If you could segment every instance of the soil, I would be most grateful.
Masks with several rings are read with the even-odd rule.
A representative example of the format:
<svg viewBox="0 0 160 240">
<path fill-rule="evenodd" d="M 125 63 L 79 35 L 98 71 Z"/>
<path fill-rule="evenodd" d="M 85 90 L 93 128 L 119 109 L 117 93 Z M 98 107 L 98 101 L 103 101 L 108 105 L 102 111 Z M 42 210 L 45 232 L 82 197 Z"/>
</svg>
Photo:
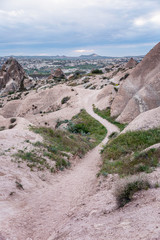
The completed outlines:
<svg viewBox="0 0 160 240">
<path fill-rule="evenodd" d="M 83 89 L 77 88 L 78 95 L 82 108 L 85 108 L 88 113 L 104 125 L 108 131 L 107 135 L 101 144 L 88 153 L 83 159 L 79 159 L 77 163 L 72 168 L 57 174 L 46 183 L 39 185 L 36 178 L 37 185 L 33 187 L 21 190 L 21 194 L 13 196 L 9 198 L 1 199 L 0 204 L 0 239 L 11 240 L 103 240 L 119 240 L 132 239 L 136 240 L 140 239 L 153 240 L 160 240 L 160 198 L 159 189 L 153 189 L 138 193 L 134 196 L 134 200 L 123 208 L 118 210 L 116 206 L 115 198 L 113 194 L 115 182 L 119 181 L 119 177 L 110 175 L 106 179 L 102 178 L 96 178 L 101 162 L 100 152 L 103 145 L 107 143 L 109 135 L 113 132 L 118 131 L 117 127 L 105 120 L 95 114 L 92 109 L 92 105 L 97 96 L 97 92 L 93 92 L 85 95 Z M 160 177 L 159 169 L 152 174 L 154 179 Z M 0 176 L 3 176 L 3 171 Z M 33 133 L 32 138 L 35 137 Z"/>
</svg>

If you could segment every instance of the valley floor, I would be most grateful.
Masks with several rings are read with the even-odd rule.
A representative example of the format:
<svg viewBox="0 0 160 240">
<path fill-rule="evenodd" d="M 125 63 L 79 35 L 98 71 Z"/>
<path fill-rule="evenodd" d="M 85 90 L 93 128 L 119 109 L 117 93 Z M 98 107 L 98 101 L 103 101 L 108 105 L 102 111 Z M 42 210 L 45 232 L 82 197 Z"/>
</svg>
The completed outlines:
<svg viewBox="0 0 160 240">
<path fill-rule="evenodd" d="M 146 192 L 144 191 L 136 194 L 134 201 L 120 210 L 116 210 L 116 204 L 113 195 L 113 182 L 118 180 L 118 176 L 109 176 L 105 181 L 96 177 L 101 162 L 100 153 L 103 144 L 107 143 L 109 135 L 113 132 L 118 131 L 117 127 L 108 122 L 95 114 L 92 109 L 92 103 L 94 96 L 87 97 L 83 97 L 83 91 L 79 90 L 79 97 L 82 102 L 82 107 L 92 116 L 104 125 L 108 130 L 107 136 L 102 143 L 91 151 L 82 159 L 78 162 L 70 169 L 55 175 L 51 183 L 44 187 L 39 188 L 29 193 L 25 193 L 23 197 L 7 204 L 14 213 L 1 221 L 0 230 L 0 239 L 17 240 L 103 240 L 137 239 L 154 240 L 160 240 L 160 198 L 158 189 L 152 189 Z M 152 206 L 149 205 L 152 201 Z"/>
</svg>

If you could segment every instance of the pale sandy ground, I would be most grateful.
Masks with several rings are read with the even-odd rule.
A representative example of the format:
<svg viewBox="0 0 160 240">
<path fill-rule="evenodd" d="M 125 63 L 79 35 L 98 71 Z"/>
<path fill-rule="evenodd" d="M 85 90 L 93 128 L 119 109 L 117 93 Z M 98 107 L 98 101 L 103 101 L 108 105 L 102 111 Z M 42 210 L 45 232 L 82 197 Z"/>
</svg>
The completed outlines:
<svg viewBox="0 0 160 240">
<path fill-rule="evenodd" d="M 51 183 L 43 188 L 36 189 L 28 194 L 26 193 L 18 199 L 15 197 L 14 201 L 10 201 L 6 204 L 4 201 L 1 208 L 7 208 L 6 218 L 2 217 L 0 228 L 3 235 L 9 239 L 26 239 L 29 237 L 33 239 L 47 239 L 53 235 L 54 230 L 66 219 L 67 215 L 71 210 L 81 203 L 96 191 L 97 180 L 96 175 L 98 171 L 98 165 L 100 162 L 100 156 L 99 152 L 103 144 L 105 144 L 108 140 L 107 136 L 100 145 L 88 153 L 84 159 L 82 160 L 72 169 L 60 174 L 54 176 Z M 105 127 L 109 128 L 108 135 L 113 131 L 119 131 L 116 127 L 102 119 L 93 112 L 92 107 L 93 100 L 97 93 L 91 92 L 92 94 L 89 98 L 84 95 L 84 91 L 78 88 L 79 96 L 83 106 L 88 112 L 90 114 L 105 125 Z"/>
<path fill-rule="evenodd" d="M 122 210 L 117 210 L 115 200 L 113 193 L 115 184 L 119 180 L 118 176 L 110 176 L 105 179 L 98 179 L 96 175 L 99 169 L 99 164 L 101 163 L 100 154 L 101 147 L 108 141 L 108 136 L 112 132 L 117 131 L 117 128 L 95 114 L 92 109 L 92 105 L 97 97 L 97 91 L 85 91 L 80 88 L 76 88 L 78 93 L 78 100 L 82 108 L 86 109 L 88 113 L 94 117 L 99 121 L 108 129 L 108 133 L 103 142 L 89 153 L 69 170 L 55 175 L 48 181 L 43 182 L 36 176 L 32 173 L 26 174 L 24 169 L 16 169 L 14 165 L 8 161 L 9 166 L 15 170 L 15 178 L 13 178 L 13 172 L 11 169 L 10 184 L 12 185 L 18 175 L 23 185 L 25 190 L 16 192 L 16 194 L 11 197 L 4 196 L 0 201 L 0 240 L 19 240 L 116 240 L 122 240 L 129 239 L 137 240 L 141 239 L 150 240 L 160 240 L 160 198 L 159 189 L 152 189 L 147 191 L 143 191 L 135 195 L 133 202 L 129 203 Z M 10 130 L 13 144 L 15 138 L 15 146 L 20 141 L 16 139 L 16 129 L 3 131 L 3 134 Z M 150 175 L 151 180 L 159 179 L 160 175 L 159 169 Z M 20 134 L 21 140 L 22 144 L 26 138 L 25 134 L 29 134 L 27 128 L 24 132 Z M 12 146 L 5 142 L 5 135 L 3 148 L 11 148 Z M 36 140 L 37 135 L 30 133 L 33 141 Z M 4 169 L 1 170 L 0 177 L 4 177 Z M 4 156 L 3 161 L 8 160 L 8 156 Z M 33 183 L 34 177 L 35 186 Z"/>
</svg>

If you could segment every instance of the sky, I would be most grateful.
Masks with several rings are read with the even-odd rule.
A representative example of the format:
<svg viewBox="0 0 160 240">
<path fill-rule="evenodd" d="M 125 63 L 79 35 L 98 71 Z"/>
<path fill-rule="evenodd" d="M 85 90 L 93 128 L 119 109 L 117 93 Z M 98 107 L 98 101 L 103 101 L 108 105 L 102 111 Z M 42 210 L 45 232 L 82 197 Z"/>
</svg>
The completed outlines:
<svg viewBox="0 0 160 240">
<path fill-rule="evenodd" d="M 160 0 L 0 0 L 0 56 L 17 55 L 27 55 L 50 56 L 59 55 L 76 56 L 90 54 L 94 53 L 105 56 L 130 56 L 145 55 L 154 45 L 160 41 Z"/>
</svg>

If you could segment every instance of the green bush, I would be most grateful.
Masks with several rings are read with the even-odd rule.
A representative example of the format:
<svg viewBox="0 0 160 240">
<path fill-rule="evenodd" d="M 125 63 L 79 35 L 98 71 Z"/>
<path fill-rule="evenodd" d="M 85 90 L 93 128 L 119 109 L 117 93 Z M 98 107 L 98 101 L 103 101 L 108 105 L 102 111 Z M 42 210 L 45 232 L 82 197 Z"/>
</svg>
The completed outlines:
<svg viewBox="0 0 160 240">
<path fill-rule="evenodd" d="M 16 118 L 11 118 L 10 121 L 12 123 L 16 122 Z"/>
<path fill-rule="evenodd" d="M 103 74 L 103 71 L 98 69 L 94 69 L 90 72 L 93 74 Z"/>
<path fill-rule="evenodd" d="M 139 177 L 133 177 L 135 178 L 128 179 L 121 182 L 120 182 L 115 190 L 115 195 L 118 209 L 119 208 L 125 206 L 125 204 L 129 203 L 131 201 L 134 194 L 135 193 L 138 191 L 142 190 L 146 190 L 151 187 L 149 182 L 148 181 L 143 179 Z"/>
<path fill-rule="evenodd" d="M 70 97 L 66 96 L 68 97 L 64 97 L 61 101 L 61 104 L 64 104 L 70 100 Z"/>
</svg>

